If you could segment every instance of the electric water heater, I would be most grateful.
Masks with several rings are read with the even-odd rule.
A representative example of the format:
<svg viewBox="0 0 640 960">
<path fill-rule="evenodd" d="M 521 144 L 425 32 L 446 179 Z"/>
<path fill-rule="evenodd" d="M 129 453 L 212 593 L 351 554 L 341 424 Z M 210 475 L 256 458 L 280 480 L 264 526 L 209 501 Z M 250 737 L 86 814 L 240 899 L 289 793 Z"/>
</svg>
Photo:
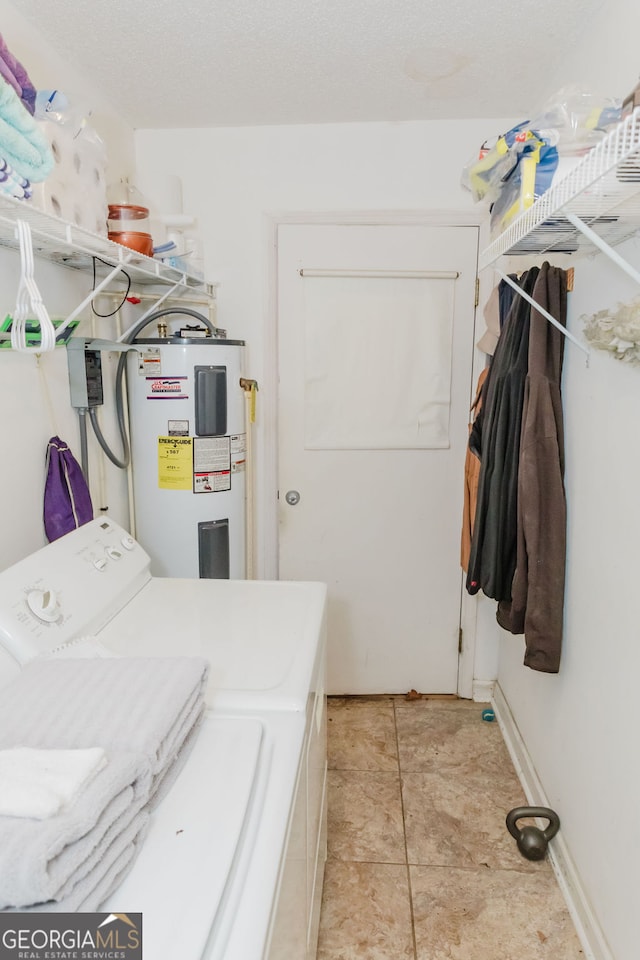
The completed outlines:
<svg viewBox="0 0 640 960">
<path fill-rule="evenodd" d="M 176 337 L 137 340 L 127 358 L 132 468 L 136 537 L 150 556 L 154 576 L 241 579 L 245 577 L 245 518 L 246 444 L 243 391 L 240 385 L 244 341 Z"/>
</svg>

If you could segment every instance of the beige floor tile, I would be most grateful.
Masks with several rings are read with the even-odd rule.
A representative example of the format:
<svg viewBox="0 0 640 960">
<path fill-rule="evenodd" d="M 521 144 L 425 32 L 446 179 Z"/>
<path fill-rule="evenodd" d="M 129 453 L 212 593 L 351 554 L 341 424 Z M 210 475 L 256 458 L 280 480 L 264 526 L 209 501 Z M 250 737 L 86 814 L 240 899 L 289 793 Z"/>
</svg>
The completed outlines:
<svg viewBox="0 0 640 960">
<path fill-rule="evenodd" d="M 381 772 L 341 771 L 328 771 L 328 856 L 333 859 L 353 861 L 367 861 L 387 863 L 406 863 L 399 775 Z"/>
<path fill-rule="evenodd" d="M 317 960 L 414 960 L 414 954 L 407 872 L 406 866 L 369 863 L 349 863 L 329 861 L 326 868 Z"/>
<path fill-rule="evenodd" d="M 349 699 L 330 698 L 328 702 L 328 762 L 330 768 L 345 770 L 377 770 L 396 772 L 398 768 L 393 700 L 354 701 Z"/>
<path fill-rule="evenodd" d="M 466 776 L 470 774 L 492 774 L 513 769 L 498 723 L 482 721 L 483 705 L 475 704 L 470 708 L 461 703 L 455 706 L 437 707 L 423 701 L 412 703 L 399 702 L 396 706 L 396 719 L 400 767 L 402 772 L 422 770 L 431 771 L 450 769 L 458 776 Z"/>
<path fill-rule="evenodd" d="M 522 857 L 506 828 L 505 817 L 509 810 L 526 802 L 515 773 L 511 770 L 490 776 L 455 776 L 451 770 L 443 773 L 420 772 L 402 774 L 402 786 L 408 859 L 410 864 L 469 867 L 474 865 L 517 870 L 527 872 L 536 866 Z"/>
<path fill-rule="evenodd" d="M 417 951 L 417 960 L 545 960 L 580 960 L 584 956 L 568 913 L 553 874 L 547 870 L 526 875 L 480 867 L 469 870 L 442 868 L 412 867 L 410 871 Z"/>
</svg>

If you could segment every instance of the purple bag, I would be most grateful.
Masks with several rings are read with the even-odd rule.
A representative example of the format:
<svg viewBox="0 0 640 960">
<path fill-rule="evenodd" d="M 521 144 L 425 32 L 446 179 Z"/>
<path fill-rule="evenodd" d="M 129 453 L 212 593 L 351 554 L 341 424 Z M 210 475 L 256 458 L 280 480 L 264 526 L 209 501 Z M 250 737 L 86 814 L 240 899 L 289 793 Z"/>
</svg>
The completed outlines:
<svg viewBox="0 0 640 960">
<path fill-rule="evenodd" d="M 89 490 L 80 466 L 66 443 L 56 436 L 50 439 L 47 446 L 46 475 L 44 494 L 44 523 L 47 539 L 51 542 L 93 519 L 93 509 Z"/>
</svg>

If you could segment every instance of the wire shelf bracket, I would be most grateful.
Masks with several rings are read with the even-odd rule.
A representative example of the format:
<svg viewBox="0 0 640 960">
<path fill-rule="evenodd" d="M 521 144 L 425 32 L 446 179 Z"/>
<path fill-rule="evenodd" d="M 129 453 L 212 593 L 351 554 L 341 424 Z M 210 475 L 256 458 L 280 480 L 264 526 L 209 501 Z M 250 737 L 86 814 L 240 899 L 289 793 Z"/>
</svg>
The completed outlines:
<svg viewBox="0 0 640 960">
<path fill-rule="evenodd" d="M 495 270 L 499 277 L 515 290 L 515 292 L 529 303 L 539 313 L 558 330 L 565 338 L 569 340 L 583 352 L 588 359 L 590 355 L 590 350 L 586 347 L 551 314 L 544 308 L 540 305 L 508 276 L 499 270 Z"/>
<path fill-rule="evenodd" d="M 577 229 L 595 246 L 634 280 L 640 286 L 640 272 L 619 254 L 589 226 L 575 214 L 567 213 L 567 220 Z"/>
</svg>

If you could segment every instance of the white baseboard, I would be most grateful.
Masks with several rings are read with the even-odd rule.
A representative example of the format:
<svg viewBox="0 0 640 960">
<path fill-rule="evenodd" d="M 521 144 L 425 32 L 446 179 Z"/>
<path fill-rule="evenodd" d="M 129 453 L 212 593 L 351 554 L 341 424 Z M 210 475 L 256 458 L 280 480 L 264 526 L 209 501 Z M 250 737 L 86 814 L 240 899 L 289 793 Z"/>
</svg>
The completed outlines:
<svg viewBox="0 0 640 960">
<path fill-rule="evenodd" d="M 578 934 L 587 960 L 615 960 L 584 890 L 577 870 L 561 832 L 550 843 L 548 855 Z M 496 682 L 491 701 L 507 747 L 529 804 L 533 806 L 550 806 L 525 744 L 517 727 L 509 706 L 500 687 Z"/>
<path fill-rule="evenodd" d="M 473 702 L 490 703 L 492 702 L 495 685 L 495 681 L 485 680 L 473 680 L 472 691 Z"/>
</svg>

